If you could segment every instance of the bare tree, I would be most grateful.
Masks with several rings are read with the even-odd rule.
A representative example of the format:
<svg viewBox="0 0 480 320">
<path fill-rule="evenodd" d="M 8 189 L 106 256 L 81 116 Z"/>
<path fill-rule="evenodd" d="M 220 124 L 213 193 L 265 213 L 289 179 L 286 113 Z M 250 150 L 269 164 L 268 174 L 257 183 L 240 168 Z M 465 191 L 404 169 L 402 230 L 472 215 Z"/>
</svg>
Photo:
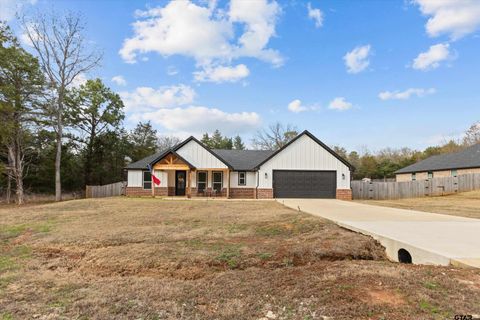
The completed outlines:
<svg viewBox="0 0 480 320">
<path fill-rule="evenodd" d="M 181 139 L 175 136 L 168 136 L 160 135 L 162 136 L 158 136 L 157 143 L 157 150 L 161 151 L 166 150 L 167 150 L 178 144 L 182 141 Z"/>
<path fill-rule="evenodd" d="M 465 133 L 465 135 L 463 141 L 466 146 L 469 146 L 474 145 L 480 143 L 480 121 L 478 121 L 470 126 L 470 127 Z"/>
<path fill-rule="evenodd" d="M 55 182 L 55 201 L 61 201 L 61 164 L 62 142 L 64 127 L 65 100 L 67 89 L 78 77 L 99 65 L 102 54 L 88 47 L 83 34 L 85 28 L 80 15 L 69 12 L 61 15 L 51 11 L 50 15 L 38 13 L 31 18 L 23 17 L 22 22 L 25 33 L 35 50 L 43 70 L 47 76 L 54 95 L 54 100 L 45 111 L 50 123 L 56 134 Z"/>
<path fill-rule="evenodd" d="M 297 128 L 289 124 L 285 125 L 277 122 L 272 124 L 266 129 L 261 130 L 257 131 L 257 132 L 252 140 L 252 144 L 255 149 L 268 150 L 277 150 L 284 146 L 298 135 Z"/>
</svg>

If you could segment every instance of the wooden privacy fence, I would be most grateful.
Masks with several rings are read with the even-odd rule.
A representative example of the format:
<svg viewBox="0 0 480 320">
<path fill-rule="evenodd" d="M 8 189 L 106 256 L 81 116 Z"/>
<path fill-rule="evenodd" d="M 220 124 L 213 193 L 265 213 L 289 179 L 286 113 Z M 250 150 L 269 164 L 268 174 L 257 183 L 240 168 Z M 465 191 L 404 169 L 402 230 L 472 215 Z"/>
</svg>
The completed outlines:
<svg viewBox="0 0 480 320">
<path fill-rule="evenodd" d="M 98 198 L 125 195 L 126 182 L 116 182 L 118 183 L 107 184 L 109 185 L 93 186 L 86 186 L 86 198 Z"/>
<path fill-rule="evenodd" d="M 480 189 L 480 174 L 467 174 L 454 177 L 442 177 L 418 181 L 394 182 L 375 182 L 351 181 L 353 199 L 365 199 L 384 200 L 408 198 L 431 196 L 438 196 L 461 192 L 476 190 Z"/>
</svg>

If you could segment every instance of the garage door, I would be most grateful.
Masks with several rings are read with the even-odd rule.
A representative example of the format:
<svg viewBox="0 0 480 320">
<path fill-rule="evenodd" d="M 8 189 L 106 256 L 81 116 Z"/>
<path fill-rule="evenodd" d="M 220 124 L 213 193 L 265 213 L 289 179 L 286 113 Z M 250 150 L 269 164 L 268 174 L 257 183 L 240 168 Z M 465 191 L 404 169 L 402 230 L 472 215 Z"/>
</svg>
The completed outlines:
<svg viewBox="0 0 480 320">
<path fill-rule="evenodd" d="M 273 170 L 273 190 L 275 198 L 336 198 L 336 171 L 307 171 L 285 170 Z"/>
</svg>

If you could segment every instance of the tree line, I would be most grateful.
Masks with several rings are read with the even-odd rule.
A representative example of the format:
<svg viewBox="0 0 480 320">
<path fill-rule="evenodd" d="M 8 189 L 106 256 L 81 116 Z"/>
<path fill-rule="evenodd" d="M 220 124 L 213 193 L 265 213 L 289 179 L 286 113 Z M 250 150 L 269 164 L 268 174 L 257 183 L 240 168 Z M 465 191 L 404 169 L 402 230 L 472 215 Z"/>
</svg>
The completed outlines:
<svg viewBox="0 0 480 320">
<path fill-rule="evenodd" d="M 159 135 L 150 122 L 140 122 L 130 131 L 124 127 L 124 105 L 120 96 L 103 83 L 101 79 L 89 79 L 78 85 L 78 80 L 89 71 L 99 66 L 103 55 L 97 48 L 91 47 L 83 35 L 84 27 L 79 15 L 68 13 L 60 16 L 52 13 L 22 18 L 23 29 L 33 51 L 33 55 L 24 49 L 5 22 L 0 24 L 0 194 L 20 204 L 24 203 L 25 193 L 54 193 L 57 201 L 61 200 L 62 193 L 83 190 L 85 185 L 100 185 L 124 180 L 124 169 L 127 164 L 172 147 L 181 141 L 179 137 Z M 463 141 L 450 141 L 440 146 L 430 147 L 422 151 L 407 149 L 384 149 L 374 154 L 367 151 L 360 153 L 339 147 L 332 148 L 356 167 L 354 178 L 379 178 L 392 177 L 395 170 L 432 155 L 456 151 L 480 141 L 480 123 L 475 123 L 466 133 Z M 253 149 L 277 150 L 300 134 L 294 126 L 275 123 L 257 132 L 250 143 Z M 208 148 L 245 150 L 246 145 L 240 136 L 229 137 L 216 130 L 202 136 L 201 140 Z"/>
</svg>

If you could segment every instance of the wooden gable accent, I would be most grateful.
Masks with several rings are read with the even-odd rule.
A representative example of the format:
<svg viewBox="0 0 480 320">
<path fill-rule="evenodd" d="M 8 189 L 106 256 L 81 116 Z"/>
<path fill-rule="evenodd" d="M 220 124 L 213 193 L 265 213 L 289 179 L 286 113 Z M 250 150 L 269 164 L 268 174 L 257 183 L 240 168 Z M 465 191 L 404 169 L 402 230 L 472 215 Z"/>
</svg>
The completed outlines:
<svg viewBox="0 0 480 320">
<path fill-rule="evenodd" d="M 181 159 L 174 154 L 173 153 L 169 153 L 159 161 L 153 166 L 153 169 L 158 170 L 187 170 L 191 169 L 190 166 Z"/>
</svg>

